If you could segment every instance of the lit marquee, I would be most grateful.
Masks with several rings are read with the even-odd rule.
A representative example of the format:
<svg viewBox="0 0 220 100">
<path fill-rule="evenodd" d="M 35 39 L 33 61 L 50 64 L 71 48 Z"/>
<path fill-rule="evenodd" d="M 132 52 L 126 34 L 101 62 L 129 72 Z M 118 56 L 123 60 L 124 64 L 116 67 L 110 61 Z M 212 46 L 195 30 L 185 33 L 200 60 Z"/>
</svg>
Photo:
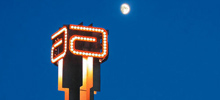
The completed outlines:
<svg viewBox="0 0 220 100">
<path fill-rule="evenodd" d="M 105 58 L 108 54 L 108 45 L 107 38 L 108 40 L 107 31 L 105 29 L 101 28 L 93 27 L 89 26 L 73 25 L 69 25 L 69 27 L 71 30 L 75 30 L 89 32 L 93 32 L 100 33 L 102 37 L 102 52 L 95 52 L 89 51 L 77 50 L 75 47 L 75 41 L 93 42 L 97 42 L 97 38 L 89 36 L 73 35 L 69 40 L 69 48 L 70 52 L 74 54 L 75 55 L 84 56 L 100 58 Z M 69 34 L 66 26 L 62 27 L 62 28 L 52 35 L 51 39 L 53 40 L 60 36 L 63 33 L 64 36 L 53 44 L 51 50 L 51 62 L 54 63 L 59 62 L 57 61 L 61 59 L 66 55 L 67 49 L 67 34 Z M 63 44 L 63 52 L 59 53 L 58 55 L 54 55 L 54 49 Z"/>
</svg>

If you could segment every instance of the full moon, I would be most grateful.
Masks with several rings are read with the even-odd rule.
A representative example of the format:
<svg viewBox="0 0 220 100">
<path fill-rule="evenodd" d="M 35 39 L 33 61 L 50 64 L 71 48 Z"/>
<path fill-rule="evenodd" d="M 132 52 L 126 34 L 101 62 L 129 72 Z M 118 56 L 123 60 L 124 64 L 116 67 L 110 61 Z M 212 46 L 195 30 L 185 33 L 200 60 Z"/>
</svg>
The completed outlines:
<svg viewBox="0 0 220 100">
<path fill-rule="evenodd" d="M 128 4 L 126 3 L 125 3 L 121 5 L 121 10 L 122 14 L 126 15 L 127 14 L 130 12 L 130 8 Z"/>
</svg>

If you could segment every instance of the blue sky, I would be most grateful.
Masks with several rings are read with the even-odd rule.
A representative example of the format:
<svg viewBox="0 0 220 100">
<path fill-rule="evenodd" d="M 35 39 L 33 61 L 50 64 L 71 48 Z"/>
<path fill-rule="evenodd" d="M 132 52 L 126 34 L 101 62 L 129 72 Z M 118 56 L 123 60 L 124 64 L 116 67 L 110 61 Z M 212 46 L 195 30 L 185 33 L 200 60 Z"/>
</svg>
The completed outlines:
<svg viewBox="0 0 220 100">
<path fill-rule="evenodd" d="M 78 24 L 83 21 L 85 26 L 92 23 L 96 27 L 101 27 L 109 30 L 109 59 L 101 65 L 101 91 L 95 96 L 95 100 L 220 100 L 220 5 L 220 0 L 5 0 L 0 1 L 0 32 L 1 36 L 0 43 L 0 100 L 64 100 L 64 93 L 57 90 L 57 70 L 59 69 L 50 62 L 50 51 L 52 44 L 50 36 L 65 24 Z M 120 6 L 123 3 L 128 3 L 131 8 L 131 12 L 127 15 L 120 14 Z"/>
</svg>

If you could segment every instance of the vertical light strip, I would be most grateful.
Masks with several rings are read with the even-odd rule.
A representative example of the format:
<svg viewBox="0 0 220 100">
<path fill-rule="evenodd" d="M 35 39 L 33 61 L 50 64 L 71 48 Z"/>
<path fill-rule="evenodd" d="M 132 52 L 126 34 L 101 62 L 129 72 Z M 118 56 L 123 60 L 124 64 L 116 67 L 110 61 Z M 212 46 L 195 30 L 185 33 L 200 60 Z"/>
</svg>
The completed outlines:
<svg viewBox="0 0 220 100">
<path fill-rule="evenodd" d="M 88 66 L 87 70 L 88 74 L 87 72 L 88 77 L 87 75 L 88 79 L 87 77 L 87 86 L 88 84 L 87 88 L 87 92 L 86 90 L 87 94 L 87 100 L 90 100 L 90 90 L 93 86 L 93 57 L 88 57 L 88 63 L 87 61 Z"/>
<path fill-rule="evenodd" d="M 83 74 L 82 72 L 83 76 L 82 79 L 83 80 L 83 84 L 80 88 L 80 100 L 90 100 L 90 90 L 93 86 L 93 57 L 83 57 L 82 60 L 83 58 L 82 62 L 83 60 L 82 64 L 83 62 Z"/>
<path fill-rule="evenodd" d="M 64 88 L 62 87 L 63 81 L 63 59 L 60 59 L 58 62 L 58 90 L 60 91 L 64 91 L 65 95 L 65 100 L 69 100 L 69 88 Z"/>
<path fill-rule="evenodd" d="M 83 64 L 82 71 L 83 71 L 82 74 L 82 78 L 83 82 L 81 88 L 80 86 L 80 90 L 85 91 L 86 89 L 86 85 L 87 81 L 86 83 L 87 79 L 87 67 L 88 63 L 87 65 L 88 59 L 88 57 L 83 57 L 82 60 L 83 58 L 82 63 L 83 63 L 82 66 Z"/>
<path fill-rule="evenodd" d="M 82 72 L 83 70 L 82 75 L 82 82 L 83 80 L 82 85 L 80 88 L 80 100 L 86 100 L 86 95 L 87 97 L 86 93 L 87 79 L 87 66 L 88 64 L 87 63 L 88 57 L 83 57 L 82 60 Z"/>
</svg>

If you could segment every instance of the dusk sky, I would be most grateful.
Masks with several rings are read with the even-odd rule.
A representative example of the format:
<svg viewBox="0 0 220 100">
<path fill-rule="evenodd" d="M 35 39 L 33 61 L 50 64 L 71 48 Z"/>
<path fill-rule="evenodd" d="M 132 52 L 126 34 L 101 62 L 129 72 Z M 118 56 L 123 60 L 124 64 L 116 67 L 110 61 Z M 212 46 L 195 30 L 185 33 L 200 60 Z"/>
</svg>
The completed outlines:
<svg viewBox="0 0 220 100">
<path fill-rule="evenodd" d="M 51 35 L 65 24 L 73 24 L 77 25 L 82 22 L 86 26 L 92 23 L 94 27 L 101 27 L 109 30 L 109 59 L 101 65 L 101 91 L 95 95 L 94 100 L 220 100 L 220 0 L 0 0 L 0 58 L 0 100 L 64 100 L 64 92 L 58 90 L 58 67 L 51 63 L 50 54 L 52 44 Z M 129 14 L 123 15 L 120 10 L 120 6 L 124 3 L 129 4 L 131 9 Z"/>
</svg>

